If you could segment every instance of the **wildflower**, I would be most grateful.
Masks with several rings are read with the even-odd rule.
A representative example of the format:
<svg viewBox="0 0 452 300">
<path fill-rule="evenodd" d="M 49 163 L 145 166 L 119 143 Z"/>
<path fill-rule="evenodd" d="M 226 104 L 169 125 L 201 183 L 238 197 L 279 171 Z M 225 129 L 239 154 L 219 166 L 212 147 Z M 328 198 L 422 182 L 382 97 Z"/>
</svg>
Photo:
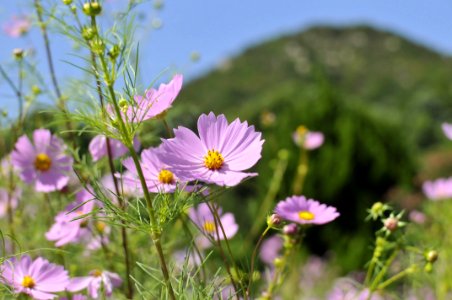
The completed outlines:
<svg viewBox="0 0 452 300">
<path fill-rule="evenodd" d="M 111 296 L 114 288 L 119 286 L 122 284 L 122 280 L 118 274 L 107 271 L 94 270 L 89 273 L 89 276 L 73 278 L 66 289 L 71 292 L 76 292 L 87 288 L 88 294 L 91 298 L 96 299 L 101 298 L 101 295 L 99 295 L 99 292 L 102 288 L 108 298 Z"/>
<path fill-rule="evenodd" d="M 174 172 L 180 178 L 187 181 L 194 180 L 198 180 L 223 186 L 234 186 L 247 177 L 256 176 L 258 173 L 246 173 L 241 171 L 251 168 L 260 159 L 261 155 L 263 140 L 261 140 L 261 133 L 255 131 L 253 126 L 248 126 L 247 122 L 241 123 L 238 118 L 229 125 L 224 115 L 219 115 L 217 118 L 212 112 L 208 115 L 202 114 L 198 120 L 198 125 L 199 137 L 195 135 L 192 131 L 184 127 L 179 127 L 174 130 L 175 138 L 164 140 L 162 145 L 163 149 L 162 153 L 160 157 L 167 165 L 171 166 L 170 170 Z"/>
<path fill-rule="evenodd" d="M 150 192 L 159 193 L 159 192 L 170 193 L 175 191 L 179 178 L 170 170 L 168 165 L 164 164 L 159 158 L 159 154 L 162 151 L 160 147 L 158 148 L 150 148 L 143 151 L 141 155 L 141 165 L 147 186 Z M 123 166 L 130 172 L 122 177 L 126 185 L 135 186 L 140 190 L 142 189 L 136 168 L 132 158 L 128 158 L 123 161 Z"/>
<path fill-rule="evenodd" d="M 53 293 L 64 291 L 69 283 L 69 279 L 68 272 L 61 266 L 53 264 L 43 258 L 39 257 L 33 261 L 28 255 L 24 255 L 20 259 L 12 258 L 5 261 L 0 267 L 0 274 L 1 272 L 0 282 L 1 282 L 12 287 L 15 293 L 21 293 L 29 295 L 34 299 L 53 299 L 57 296 Z"/>
<path fill-rule="evenodd" d="M 267 226 L 272 227 L 274 227 L 280 224 L 281 223 L 281 219 L 279 215 L 275 214 L 273 214 L 267 217 Z"/>
<path fill-rule="evenodd" d="M 452 140 L 452 124 L 448 123 L 443 123 L 442 125 L 442 129 L 444 133 L 448 139 Z"/>
<path fill-rule="evenodd" d="M 293 139 L 295 143 L 295 144 L 308 150 L 312 150 L 317 148 L 321 146 L 322 145 L 324 141 L 324 137 L 323 133 L 310 131 L 304 126 L 299 126 L 295 132 L 293 134 Z"/>
<path fill-rule="evenodd" d="M 8 209 L 12 209 L 11 210 L 15 209 L 18 205 L 18 199 L 21 197 L 22 191 L 21 189 L 17 188 L 11 194 L 10 196 L 9 192 L 6 189 L 0 188 L 0 217 L 4 216 L 8 213 Z"/>
<path fill-rule="evenodd" d="M 287 198 L 283 201 L 280 201 L 277 205 L 275 209 L 275 213 L 279 215 L 284 219 L 301 224 L 316 224 L 318 225 L 327 223 L 332 221 L 337 218 L 339 214 L 335 208 L 321 204 L 319 202 L 312 199 L 307 199 L 303 196 L 293 196 Z"/>
<path fill-rule="evenodd" d="M 54 246 L 60 247 L 66 244 L 79 242 L 83 240 L 85 241 L 91 238 L 92 234 L 91 228 L 89 226 L 89 220 L 85 217 L 81 218 L 81 217 L 91 213 L 94 208 L 94 203 L 92 195 L 87 190 L 83 190 L 76 194 L 76 200 L 67 206 L 65 210 L 59 213 L 55 218 L 55 222 L 46 235 L 47 240 L 56 242 Z"/>
<path fill-rule="evenodd" d="M 73 159 L 64 153 L 66 147 L 61 139 L 52 134 L 48 129 L 36 129 L 33 134 L 33 145 L 26 135 L 21 136 L 15 145 L 15 149 L 12 154 L 12 164 L 19 170 L 21 179 L 28 184 L 34 184 L 36 191 L 43 192 L 50 192 L 60 190 L 66 186 L 69 180 L 68 174 L 72 169 Z"/>
<path fill-rule="evenodd" d="M 127 117 L 132 122 L 141 122 L 145 120 L 157 117 L 161 115 L 172 106 L 172 104 L 181 90 L 183 81 L 183 75 L 178 74 L 167 84 L 161 84 L 157 90 L 153 88 L 146 91 L 144 97 L 140 95 L 134 95 L 134 105 L 127 108 Z"/>
<path fill-rule="evenodd" d="M 189 212 L 189 216 L 193 223 L 202 231 L 204 235 L 217 240 L 230 239 L 236 234 L 238 230 L 238 226 L 235 221 L 234 215 L 231 213 L 226 213 L 222 215 L 222 210 L 219 206 L 216 209 L 220 220 L 215 220 L 214 216 L 211 211 L 208 204 L 204 203 L 200 203 L 197 208 L 190 208 Z M 210 241 L 205 237 L 201 237 L 198 241 L 201 247 L 206 248 L 210 245 Z M 224 234 L 218 223 L 220 221 L 224 230 Z"/>
<path fill-rule="evenodd" d="M 277 235 L 275 235 L 263 241 L 262 244 L 259 255 L 260 259 L 265 263 L 269 265 L 272 265 L 274 260 L 279 256 L 279 253 L 283 246 L 283 241 L 281 237 Z"/>
<path fill-rule="evenodd" d="M 293 223 L 292 223 L 285 225 L 283 228 L 283 233 L 288 236 L 297 234 L 298 230 L 298 228 L 297 224 Z"/>
<path fill-rule="evenodd" d="M 4 26 L 4 31 L 7 35 L 11 37 L 16 38 L 20 37 L 26 34 L 30 29 L 31 25 L 31 21 L 29 17 L 27 16 L 13 16 L 11 20 L 6 24 Z"/>
<path fill-rule="evenodd" d="M 417 210 L 414 210 L 409 213 L 409 217 L 410 221 L 411 221 L 418 224 L 423 224 L 426 222 L 427 218 L 425 214 Z"/>
<path fill-rule="evenodd" d="M 390 216 L 382 220 L 384 227 L 383 225 L 382 231 L 387 235 L 388 235 L 394 232 L 399 228 L 406 226 L 406 222 L 401 221 L 404 212 L 403 211 L 396 215 L 393 213 L 390 214 Z"/>
<path fill-rule="evenodd" d="M 452 198 L 452 177 L 446 179 L 442 178 L 438 179 L 434 181 L 428 181 L 424 182 L 423 187 L 423 191 L 426 196 L 431 200 L 440 200 Z"/>
<path fill-rule="evenodd" d="M 106 136 L 100 135 L 96 135 L 91 141 L 89 145 L 89 149 L 90 153 L 93 158 L 93 161 L 97 161 L 103 157 L 108 155 L 107 140 Z M 115 159 L 127 153 L 128 151 L 127 147 L 123 143 L 118 140 L 109 138 L 112 159 Z M 140 147 L 140 143 L 136 137 L 133 142 L 134 142 L 134 147 L 137 151 Z"/>
</svg>

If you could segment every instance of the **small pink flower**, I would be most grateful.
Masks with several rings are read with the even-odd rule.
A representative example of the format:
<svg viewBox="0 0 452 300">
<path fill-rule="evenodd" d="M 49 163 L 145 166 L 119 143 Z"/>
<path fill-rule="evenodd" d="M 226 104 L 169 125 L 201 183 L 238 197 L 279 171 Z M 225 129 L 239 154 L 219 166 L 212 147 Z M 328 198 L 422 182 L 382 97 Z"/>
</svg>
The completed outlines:
<svg viewBox="0 0 452 300">
<path fill-rule="evenodd" d="M 55 218 L 55 223 L 46 234 L 47 240 L 56 242 L 54 246 L 59 247 L 71 243 L 77 243 L 83 241 L 87 241 L 92 239 L 93 228 L 91 227 L 90 220 L 90 215 L 80 219 L 81 216 L 90 214 L 94 208 L 95 204 L 93 197 L 88 191 L 82 189 L 76 196 L 76 200 L 65 208 L 66 209 L 58 214 Z"/>
<path fill-rule="evenodd" d="M 63 266 L 55 265 L 40 257 L 33 261 L 31 259 L 29 255 L 23 255 L 20 259 L 12 258 L 5 261 L 0 267 L 0 281 L 9 286 L 12 287 L 15 293 L 21 293 L 29 295 L 34 299 L 46 300 L 47 299 L 53 299 L 57 296 L 53 293 L 61 292 L 65 290 L 69 283 L 69 278 L 68 273 Z"/>
<path fill-rule="evenodd" d="M 273 236 L 263 241 L 261 247 L 259 255 L 262 261 L 267 264 L 269 265 L 273 265 L 274 259 L 278 257 L 280 252 L 283 247 L 283 240 L 280 236 L 276 235 Z"/>
<path fill-rule="evenodd" d="M 424 213 L 417 210 L 414 210 L 409 213 L 409 220 L 415 223 L 419 224 L 423 224 L 426 222 L 427 218 L 425 214 Z"/>
<path fill-rule="evenodd" d="M 107 140 L 106 136 L 100 135 L 96 135 L 91 141 L 89 145 L 89 149 L 90 153 L 93 158 L 93 161 L 97 161 L 103 157 L 108 155 Z M 112 158 L 115 159 L 129 152 L 127 147 L 119 141 L 115 139 L 109 139 Z M 140 142 L 136 137 L 134 140 L 134 147 L 137 151 L 140 147 Z"/>
<path fill-rule="evenodd" d="M 297 223 L 304 225 L 305 224 L 314 224 L 319 225 L 331 222 L 339 216 L 339 214 L 335 208 L 324 204 L 321 204 L 317 201 L 311 199 L 307 199 L 303 196 L 293 196 L 285 199 L 284 201 L 280 201 L 277 205 L 274 212 L 279 215 L 284 219 Z"/>
<path fill-rule="evenodd" d="M 452 124 L 448 123 L 443 123 L 442 125 L 442 129 L 444 133 L 448 139 L 452 140 Z"/>
<path fill-rule="evenodd" d="M 224 230 L 224 234 L 217 221 L 215 223 L 215 219 L 209 207 L 206 203 L 200 203 L 197 208 L 190 208 L 189 212 L 189 216 L 193 223 L 201 230 L 204 235 L 199 238 L 197 242 L 199 242 L 201 248 L 206 248 L 212 245 L 206 235 L 216 240 L 224 240 L 226 235 L 227 240 L 231 238 L 236 234 L 238 230 L 238 226 L 235 221 L 234 215 L 232 213 L 228 213 L 222 214 L 222 209 L 217 206 L 217 212 Z"/>
<path fill-rule="evenodd" d="M 9 36 L 15 38 L 17 38 L 26 34 L 30 29 L 31 25 L 31 21 L 29 17 L 27 16 L 13 16 L 11 20 L 7 23 L 4 26 L 4 32 Z"/>
<path fill-rule="evenodd" d="M 67 288 L 68 291 L 72 292 L 76 292 L 87 288 L 89 296 L 94 299 L 101 298 L 100 292 L 102 285 L 105 292 L 105 296 L 110 297 L 112 294 L 114 287 L 118 287 L 122 284 L 122 280 L 118 274 L 106 271 L 94 270 L 90 272 L 89 276 L 83 277 L 77 277 L 72 279 Z"/>
<path fill-rule="evenodd" d="M 428 181 L 424 182 L 423 187 L 423 191 L 426 196 L 431 200 L 439 200 L 448 199 L 452 198 L 452 177 L 446 179 L 445 178 L 441 178 L 433 181 Z"/>
<path fill-rule="evenodd" d="M 147 186 L 150 192 L 157 193 L 161 192 L 166 193 L 170 193 L 174 192 L 179 181 L 178 177 L 173 172 L 169 170 L 169 166 L 164 163 L 160 160 L 159 155 L 162 151 L 161 147 L 157 148 L 151 148 L 144 150 L 141 154 L 141 162 L 140 162 L 144 175 Z M 140 190 L 143 190 L 139 179 L 137 170 L 132 158 L 128 158 L 123 161 L 123 165 L 129 172 L 123 176 L 124 184 L 135 187 Z"/>
<path fill-rule="evenodd" d="M 65 154 L 66 147 L 61 139 L 52 134 L 48 129 L 36 129 L 33 134 L 33 145 L 26 135 L 21 136 L 16 143 L 15 148 L 12 154 L 12 164 L 19 170 L 21 179 L 28 184 L 34 184 L 36 191 L 43 192 L 50 192 L 60 190 L 66 186 L 69 181 L 69 174 L 72 170 L 73 159 L 69 156 Z"/>
<path fill-rule="evenodd" d="M 1 188 L 0 189 L 0 217 L 7 215 L 9 207 L 12 211 L 13 210 L 18 206 L 19 198 L 20 198 L 22 194 L 22 190 L 18 188 L 15 189 L 11 194 L 8 190 Z"/>
<path fill-rule="evenodd" d="M 243 179 L 257 175 L 257 173 L 250 173 L 242 172 L 255 165 L 261 157 L 262 146 L 264 142 L 261 138 L 261 133 L 255 131 L 254 126 L 248 126 L 247 122 L 241 123 L 238 118 L 229 125 L 225 115 L 215 116 L 212 112 L 208 115 L 201 115 L 198 120 L 198 126 L 199 137 L 188 128 L 180 127 L 174 130 L 175 137 L 163 141 L 160 157 L 163 162 L 169 166 L 171 171 L 184 181 L 197 180 L 222 186 L 234 186 L 240 183 Z"/>
<path fill-rule="evenodd" d="M 307 128 L 303 126 L 299 126 L 295 132 L 293 134 L 293 139 L 295 143 L 296 144 L 300 147 L 302 147 L 308 150 L 313 150 L 321 146 L 324 142 L 324 137 L 323 133 L 319 132 L 314 132 L 310 131 L 309 132 Z"/>
</svg>

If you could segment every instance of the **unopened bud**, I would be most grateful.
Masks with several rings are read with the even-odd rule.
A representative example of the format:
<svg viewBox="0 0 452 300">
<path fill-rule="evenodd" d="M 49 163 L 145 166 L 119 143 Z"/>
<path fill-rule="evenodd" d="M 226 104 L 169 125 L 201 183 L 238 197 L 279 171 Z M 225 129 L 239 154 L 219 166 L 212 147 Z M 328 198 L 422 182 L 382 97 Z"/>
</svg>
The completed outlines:
<svg viewBox="0 0 452 300">
<path fill-rule="evenodd" d="M 113 60 L 117 58 L 119 55 L 121 50 L 119 46 L 118 45 L 114 45 L 108 52 L 109 57 Z"/>
<path fill-rule="evenodd" d="M 278 257 L 276 258 L 275 258 L 273 262 L 275 267 L 278 268 L 282 267 L 284 264 L 284 259 L 279 257 Z"/>
<path fill-rule="evenodd" d="M 92 27 L 84 27 L 82 30 L 82 35 L 84 39 L 89 41 L 90 40 L 95 36 L 96 32 L 96 30 Z"/>
<path fill-rule="evenodd" d="M 290 223 L 292 224 L 285 225 L 283 228 L 283 233 L 286 235 L 294 235 L 298 232 L 298 228 L 296 224 L 294 223 Z"/>
<path fill-rule="evenodd" d="M 99 55 L 103 55 L 105 50 L 105 45 L 101 39 L 96 39 L 92 41 L 91 42 L 91 47 L 93 52 Z"/>
<path fill-rule="evenodd" d="M 40 86 L 34 85 L 31 87 L 32 92 L 34 95 L 38 95 L 41 94 L 42 91 L 41 90 L 39 87 Z"/>
<path fill-rule="evenodd" d="M 83 11 L 86 15 L 91 16 L 96 16 L 100 14 L 102 10 L 102 8 L 99 2 L 89 2 L 83 4 Z"/>
<path fill-rule="evenodd" d="M 428 251 L 425 255 L 425 259 L 430 263 L 434 263 L 438 258 L 438 252 L 434 250 L 430 250 L 432 251 Z"/>
<path fill-rule="evenodd" d="M 66 5 L 71 5 L 73 1 L 71 0 L 62 0 L 62 2 Z"/>
<path fill-rule="evenodd" d="M 393 232 L 398 228 L 398 224 L 399 220 L 398 219 L 393 217 L 390 217 L 384 220 L 384 224 L 385 228 L 391 232 Z"/>
<path fill-rule="evenodd" d="M 17 48 L 13 49 L 13 54 L 16 59 L 22 59 L 24 55 L 24 50 L 20 48 Z"/>
<path fill-rule="evenodd" d="M 267 224 L 269 227 L 273 227 L 275 225 L 279 225 L 281 222 L 281 217 L 277 214 L 273 214 L 267 217 Z"/>
<path fill-rule="evenodd" d="M 433 269 L 433 264 L 430 262 L 428 262 L 424 267 L 424 271 L 427 273 L 431 273 Z"/>
</svg>

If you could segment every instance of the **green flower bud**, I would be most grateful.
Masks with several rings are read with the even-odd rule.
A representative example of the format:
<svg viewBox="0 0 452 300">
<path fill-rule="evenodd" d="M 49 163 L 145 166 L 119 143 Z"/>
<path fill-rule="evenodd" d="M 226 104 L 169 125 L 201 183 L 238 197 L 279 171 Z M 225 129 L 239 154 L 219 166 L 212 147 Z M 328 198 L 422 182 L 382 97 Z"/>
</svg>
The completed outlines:
<svg viewBox="0 0 452 300">
<path fill-rule="evenodd" d="M 101 5 L 97 2 L 88 2 L 83 4 L 83 12 L 87 15 L 93 17 L 98 15 L 101 13 L 102 9 Z"/>
<path fill-rule="evenodd" d="M 433 269 L 433 264 L 429 262 L 424 266 L 424 271 L 427 273 L 431 273 Z"/>
<path fill-rule="evenodd" d="M 121 51 L 120 47 L 118 45 L 114 45 L 108 52 L 109 57 L 113 60 L 115 60 L 119 55 Z"/>
<path fill-rule="evenodd" d="M 31 87 L 32 92 L 34 95 L 38 95 L 41 94 L 42 91 L 41 90 L 39 87 L 40 86 L 34 85 Z"/>
<path fill-rule="evenodd" d="M 428 251 L 425 255 L 425 259 L 426 259 L 428 263 L 434 263 L 438 258 L 438 252 L 434 250 L 430 250 L 432 251 Z"/>
<path fill-rule="evenodd" d="M 278 257 L 276 258 L 275 258 L 273 262 L 275 267 L 278 268 L 280 268 L 284 266 L 284 259 L 279 257 Z"/>
<path fill-rule="evenodd" d="M 16 48 L 14 49 L 13 50 L 13 56 L 17 59 L 19 60 L 23 58 L 24 56 L 24 50 L 20 48 Z"/>
<path fill-rule="evenodd" d="M 93 52 L 99 55 L 103 55 L 105 50 L 105 46 L 104 42 L 100 39 L 96 39 L 92 41 L 91 42 L 91 47 Z"/>
<path fill-rule="evenodd" d="M 71 5 L 73 1 L 71 0 L 62 0 L 62 2 L 66 5 Z"/>
<path fill-rule="evenodd" d="M 89 41 L 89 40 L 93 39 L 93 38 L 96 34 L 96 29 L 91 27 L 83 27 L 82 31 L 82 35 L 84 39 Z"/>
</svg>

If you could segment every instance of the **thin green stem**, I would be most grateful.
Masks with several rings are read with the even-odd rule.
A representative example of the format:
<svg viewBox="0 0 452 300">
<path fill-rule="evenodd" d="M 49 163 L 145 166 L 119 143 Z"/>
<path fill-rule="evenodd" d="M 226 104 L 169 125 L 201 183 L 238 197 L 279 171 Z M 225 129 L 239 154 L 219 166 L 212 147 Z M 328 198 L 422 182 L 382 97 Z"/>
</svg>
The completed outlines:
<svg viewBox="0 0 452 300">
<path fill-rule="evenodd" d="M 170 278 L 161 243 L 161 233 L 158 224 L 150 195 L 138 156 L 133 146 L 133 142 L 129 135 L 129 132 L 123 120 L 119 106 L 113 86 L 114 82 L 114 78 L 110 78 L 109 71 L 105 59 L 103 55 L 99 55 L 99 59 L 101 63 L 106 82 L 107 88 L 113 103 L 114 110 L 119 121 L 119 124 L 125 144 L 129 150 L 137 171 L 143 191 L 150 219 L 151 231 L 151 236 L 158 254 L 161 269 L 169 295 L 172 300 L 176 299 L 171 283 Z"/>
<path fill-rule="evenodd" d="M 385 264 L 378 274 L 376 276 L 371 285 L 369 289 L 372 292 L 376 290 L 376 288 L 388 270 L 390 266 L 398 254 L 400 250 L 399 248 L 396 248 L 387 260 Z"/>
<path fill-rule="evenodd" d="M 378 290 L 382 290 L 384 289 L 391 284 L 404 277 L 414 272 L 412 267 L 408 267 L 408 268 L 398 273 L 386 280 L 377 286 L 379 287 L 375 288 Z"/>
<path fill-rule="evenodd" d="M 251 288 L 253 275 L 255 262 L 255 257 L 256 259 L 258 249 L 259 249 L 264 237 L 271 228 L 272 227 L 268 226 L 267 227 L 260 236 L 259 240 L 257 242 L 252 254 L 251 261 L 251 263 L 249 275 L 248 285 L 246 293 L 249 298 L 251 294 Z"/>
</svg>

